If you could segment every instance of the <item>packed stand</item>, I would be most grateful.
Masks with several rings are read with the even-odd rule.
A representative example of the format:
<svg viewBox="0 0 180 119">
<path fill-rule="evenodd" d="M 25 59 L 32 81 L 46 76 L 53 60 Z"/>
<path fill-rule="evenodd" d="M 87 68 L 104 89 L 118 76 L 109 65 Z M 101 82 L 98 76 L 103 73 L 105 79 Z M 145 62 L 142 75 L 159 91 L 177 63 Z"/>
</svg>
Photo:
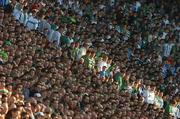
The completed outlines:
<svg viewBox="0 0 180 119">
<path fill-rule="evenodd" d="M 129 18 L 128 7 L 133 4 L 125 5 L 126 11 L 119 9 L 120 11 L 127 12 L 125 17 L 121 16 L 124 20 L 118 21 L 119 18 L 113 20 L 112 16 L 107 15 L 103 9 L 107 7 L 101 2 L 91 4 L 94 10 L 98 10 L 94 13 L 100 13 L 98 19 L 90 17 L 93 14 L 77 15 L 76 10 L 68 8 L 73 8 L 72 3 L 64 3 L 63 6 L 53 6 L 57 4 L 49 4 L 39 3 L 47 9 L 45 13 L 37 10 L 39 7 L 32 9 L 37 3 L 30 5 L 25 2 L 21 1 L 21 4 L 16 4 L 13 13 L 16 19 L 22 23 L 20 28 L 16 31 L 22 33 L 21 29 L 25 29 L 22 25 L 26 26 L 28 30 L 22 31 L 30 34 L 30 44 L 33 42 L 33 47 L 35 46 L 34 56 L 29 58 L 25 56 L 25 54 L 30 55 L 31 53 L 25 52 L 24 54 L 21 52 L 19 56 L 20 60 L 25 59 L 30 61 L 21 63 L 24 66 L 16 65 L 15 76 L 16 80 L 20 82 L 30 78 L 32 82 L 23 82 L 23 85 L 27 83 L 32 86 L 25 87 L 33 94 L 31 96 L 26 93 L 25 103 L 28 97 L 37 97 L 41 98 L 40 104 L 46 101 L 50 103 L 50 97 L 59 97 L 51 102 L 53 102 L 57 102 L 49 105 L 53 108 L 53 114 L 58 113 L 64 118 L 68 117 L 77 118 L 132 118 L 173 118 L 169 115 L 164 114 L 162 107 L 167 107 L 167 111 L 173 116 L 178 116 L 177 110 L 179 97 L 178 86 L 174 86 L 176 89 L 176 93 L 171 96 L 167 96 L 171 93 L 166 92 L 175 82 L 169 85 L 162 82 L 163 81 L 170 81 L 162 78 L 176 78 L 172 81 L 178 81 L 178 60 L 175 65 L 169 63 L 173 59 L 171 58 L 167 60 L 167 64 L 164 63 L 165 59 L 157 65 L 156 55 L 160 52 L 146 50 L 151 46 L 152 41 L 144 42 L 141 37 L 140 41 L 133 40 L 143 36 L 137 34 L 134 22 L 130 25 L 126 23 L 118 23 L 118 25 L 126 24 L 122 26 L 117 26 L 117 22 L 127 22 L 127 18 Z M 158 84 L 159 80 L 149 80 L 152 73 L 157 73 L 156 76 L 163 79 L 160 83 L 166 86 L 164 89 L 165 95 L 161 92 L 159 92 Z M 171 68 L 175 68 L 176 70 L 174 75 L 171 70 L 168 75 L 162 71 L 163 77 L 160 76 L 160 66 L 164 64 L 167 71 Z M 22 11 L 18 11 L 19 8 L 24 10 L 29 19 L 28 20 L 22 19 Z M 6 53 L 7 50 L 2 49 L 3 58 L 6 62 L 9 53 Z M 54 21 L 55 16 L 50 16 L 51 12 L 63 17 Z M 38 87 L 42 83 L 48 85 L 48 88 L 42 89 Z M 167 102 L 169 101 L 174 102 L 167 105 L 163 104 L 162 97 Z M 22 35 L 19 39 L 25 41 L 22 39 L 29 39 L 26 35 Z M 174 57 L 179 58 L 178 51 L 172 53 Z M 30 64 L 28 63 L 31 62 L 29 67 L 33 66 L 32 70 L 28 71 L 28 67 L 22 67 Z M 117 86 L 113 79 L 115 79 L 118 83 L 120 93 L 117 89 Z M 40 33 L 28 31 L 30 30 L 37 30 L 44 35 L 38 34 Z M 32 50 L 27 43 L 22 43 L 23 45 L 27 45 L 27 49 Z M 107 26 L 108 21 L 110 19 L 113 24 Z M 6 44 L 12 45 L 8 37 Z M 45 27 L 41 24 L 45 18 Z M 39 24 L 38 17 L 43 18 Z M 53 43 L 49 44 L 45 37 Z M 142 16 L 140 11 L 140 22 L 143 23 L 141 20 Z M 138 12 L 138 9 L 131 9 L 135 12 Z M 62 89 L 64 89 L 62 94 L 58 92 Z M 111 55 L 111 59 L 107 57 L 107 54 Z M 139 32 L 143 34 L 144 29 L 139 31 Z M 153 66 L 157 71 L 152 70 Z M 84 6 L 82 11 L 86 11 Z M 108 19 L 102 17 L 106 15 Z M 155 40 L 159 43 L 159 38 Z M 160 98 L 160 103 L 156 100 Z M 65 107 L 66 112 L 62 112 Z M 7 23 L 3 25 L 8 27 Z M 23 48 L 19 50 L 24 52 Z M 136 71 L 136 69 L 141 69 L 140 71 Z M 28 76 L 24 75 L 26 71 Z M 89 4 L 87 0 L 85 4 Z M 18 45 L 15 41 L 14 45 Z M 174 45 L 178 45 L 177 41 Z M 45 96 L 41 95 L 45 92 Z M 45 103 L 46 107 L 49 103 Z M 44 115 L 43 111 L 40 115 Z M 48 5 L 53 5 L 48 8 Z M 101 8 L 96 7 L 101 5 Z M 61 104 L 62 107 L 57 107 Z M 119 10 L 114 8 L 113 8 L 113 10 Z M 78 21 L 76 24 L 76 17 Z M 107 28 L 111 27 L 109 31 Z M 35 115 L 35 111 L 34 113 L 30 115 Z M 142 3 L 140 3 L 140 9 Z M 56 46 L 62 46 L 60 48 Z M 61 10 L 63 7 L 64 11 Z M 99 29 L 95 27 L 100 27 Z M 178 46 L 174 48 L 179 48 Z M 112 58 L 114 62 L 112 63 Z M 90 100 L 92 95 L 92 100 Z M 71 114 L 66 114 L 68 112 Z"/>
</svg>

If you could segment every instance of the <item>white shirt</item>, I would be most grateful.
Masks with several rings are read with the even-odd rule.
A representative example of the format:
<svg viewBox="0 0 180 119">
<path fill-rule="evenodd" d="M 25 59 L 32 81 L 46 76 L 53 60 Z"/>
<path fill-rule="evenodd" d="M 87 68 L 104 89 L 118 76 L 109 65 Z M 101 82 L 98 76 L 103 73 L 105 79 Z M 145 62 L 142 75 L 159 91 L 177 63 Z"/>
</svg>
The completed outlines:
<svg viewBox="0 0 180 119">
<path fill-rule="evenodd" d="M 141 6 L 141 3 L 138 1 L 136 1 L 136 5 L 135 6 L 137 12 L 138 10 Z"/>
<path fill-rule="evenodd" d="M 167 19 L 166 19 L 163 21 L 165 25 L 171 24 L 170 23 L 168 19 Z"/>
<path fill-rule="evenodd" d="M 115 0 L 110 0 L 110 5 L 113 6 L 115 5 Z"/>
<path fill-rule="evenodd" d="M 107 70 L 111 65 L 112 64 L 107 64 Z"/>
<path fill-rule="evenodd" d="M 56 41 L 58 46 L 60 43 L 60 39 L 61 35 L 58 31 L 54 31 L 51 38 L 51 41 Z"/>
<path fill-rule="evenodd" d="M 132 86 L 128 86 L 127 89 L 130 94 L 134 91 L 133 90 Z"/>
<path fill-rule="evenodd" d="M 147 98 L 147 102 L 150 104 L 154 104 L 155 98 L 155 93 L 151 91 L 149 91 L 149 94 Z"/>
<path fill-rule="evenodd" d="M 154 92 L 148 90 L 144 90 L 143 95 L 144 98 L 146 103 L 150 104 L 154 104 L 155 99 L 155 95 Z"/>
<path fill-rule="evenodd" d="M 165 39 L 167 35 L 166 31 L 165 33 L 164 31 L 163 34 L 161 38 L 161 39 Z"/>
<path fill-rule="evenodd" d="M 99 71 L 102 71 L 103 66 L 106 66 L 107 68 L 107 63 L 104 61 L 99 61 L 97 65 Z"/>
<path fill-rule="evenodd" d="M 78 52 L 77 59 L 78 60 L 80 60 L 82 56 L 86 55 L 86 53 L 87 49 L 83 47 L 81 47 Z"/>
<path fill-rule="evenodd" d="M 69 3 L 70 9 L 74 3 L 74 1 L 69 0 Z"/>
<path fill-rule="evenodd" d="M 61 5 L 63 5 L 64 1 L 65 0 L 57 0 L 57 2 Z"/>
<path fill-rule="evenodd" d="M 178 119 L 179 117 L 180 119 L 180 110 L 179 108 L 177 113 L 176 115 Z"/>
<path fill-rule="evenodd" d="M 178 113 L 179 113 L 179 109 L 178 108 L 173 106 L 172 108 L 172 112 L 170 112 L 171 115 L 175 117 L 179 116 Z"/>
<path fill-rule="evenodd" d="M 71 38 L 69 38 L 70 40 L 69 44 L 66 46 L 70 47 L 71 43 L 73 43 L 75 41 Z"/>
</svg>

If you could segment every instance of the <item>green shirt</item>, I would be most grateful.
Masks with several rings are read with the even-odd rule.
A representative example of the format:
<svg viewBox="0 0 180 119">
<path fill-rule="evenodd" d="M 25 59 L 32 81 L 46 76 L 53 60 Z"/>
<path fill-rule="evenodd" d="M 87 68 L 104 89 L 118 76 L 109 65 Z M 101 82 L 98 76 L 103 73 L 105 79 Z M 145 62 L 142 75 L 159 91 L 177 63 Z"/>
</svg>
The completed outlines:
<svg viewBox="0 0 180 119">
<path fill-rule="evenodd" d="M 132 89 L 132 93 L 134 94 L 138 93 L 138 89 L 134 87 Z"/>
<path fill-rule="evenodd" d="M 8 53 L 4 51 L 0 51 L 0 56 L 4 59 L 2 60 L 7 60 L 8 58 Z"/>
<path fill-rule="evenodd" d="M 99 51 L 96 52 L 96 57 L 95 58 L 97 62 L 101 57 L 101 52 Z"/>
<path fill-rule="evenodd" d="M 88 66 L 88 64 L 89 56 L 86 55 L 82 57 L 84 59 L 84 63 L 87 68 Z"/>
<path fill-rule="evenodd" d="M 4 41 L 4 44 L 7 45 L 11 45 L 12 44 L 10 40 L 8 39 Z"/>
<path fill-rule="evenodd" d="M 114 64 L 110 66 L 107 70 L 108 74 L 109 73 L 114 69 L 116 65 Z"/>
<path fill-rule="evenodd" d="M 10 92 L 6 89 L 0 89 L 0 93 L 6 94 Z"/>
<path fill-rule="evenodd" d="M 74 48 L 72 49 L 71 50 L 71 56 L 74 60 L 76 58 L 79 50 L 79 48 Z"/>
<path fill-rule="evenodd" d="M 76 23 L 76 19 L 74 17 L 70 17 L 70 19 L 71 23 L 75 24 Z"/>
<path fill-rule="evenodd" d="M 116 73 L 114 77 L 115 81 L 117 81 L 118 82 L 119 90 L 124 90 L 127 86 L 125 80 L 123 80 L 121 75 L 118 71 L 118 73 Z"/>
<path fill-rule="evenodd" d="M 88 68 L 93 69 L 95 65 L 95 59 L 93 58 L 88 58 Z"/>
<path fill-rule="evenodd" d="M 61 36 L 61 38 L 60 39 L 62 44 L 69 44 L 70 43 L 70 39 L 66 36 Z"/>
<path fill-rule="evenodd" d="M 162 98 L 158 96 L 156 96 L 155 99 L 156 105 L 162 108 L 163 106 Z"/>
<path fill-rule="evenodd" d="M 166 85 L 165 84 L 161 84 L 159 87 L 160 91 L 164 92 L 166 88 Z"/>
<path fill-rule="evenodd" d="M 54 24 L 51 24 L 51 29 L 56 30 L 57 30 L 58 27 Z"/>
<path fill-rule="evenodd" d="M 62 23 L 66 23 L 70 24 L 71 23 L 75 24 L 76 23 L 76 19 L 74 17 L 62 16 L 60 19 Z"/>
<path fill-rule="evenodd" d="M 171 106 L 170 108 L 170 104 L 171 103 L 167 102 L 166 101 L 165 112 L 169 114 L 172 110 Z"/>
<path fill-rule="evenodd" d="M 63 23 L 70 23 L 70 21 L 69 17 L 65 16 L 61 16 L 63 17 L 60 17 L 60 21 Z"/>
</svg>

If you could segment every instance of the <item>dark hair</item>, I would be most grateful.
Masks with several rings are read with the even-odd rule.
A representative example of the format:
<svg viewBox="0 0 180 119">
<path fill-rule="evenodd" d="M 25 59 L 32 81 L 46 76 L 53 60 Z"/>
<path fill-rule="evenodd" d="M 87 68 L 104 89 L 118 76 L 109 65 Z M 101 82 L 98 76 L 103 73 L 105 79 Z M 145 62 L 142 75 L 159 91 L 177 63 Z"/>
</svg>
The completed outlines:
<svg viewBox="0 0 180 119">
<path fill-rule="evenodd" d="M 21 115 L 21 119 L 26 119 L 26 115 L 29 113 L 26 112 L 22 112 Z M 30 116 L 29 119 L 31 119 Z"/>
<path fill-rule="evenodd" d="M 12 117 L 12 113 L 18 111 L 18 109 L 16 108 L 12 108 L 14 109 L 9 110 L 5 117 L 5 119 L 11 119 Z"/>
<path fill-rule="evenodd" d="M 12 13 L 13 9 L 13 7 L 9 4 L 4 7 L 4 11 L 7 13 Z"/>
</svg>

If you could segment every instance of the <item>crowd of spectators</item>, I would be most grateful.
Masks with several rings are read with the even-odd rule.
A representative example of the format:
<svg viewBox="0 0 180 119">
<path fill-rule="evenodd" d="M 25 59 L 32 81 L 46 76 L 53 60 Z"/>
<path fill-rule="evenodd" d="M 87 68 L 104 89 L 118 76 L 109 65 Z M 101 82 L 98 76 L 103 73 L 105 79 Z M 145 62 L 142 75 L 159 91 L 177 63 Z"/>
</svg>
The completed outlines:
<svg viewBox="0 0 180 119">
<path fill-rule="evenodd" d="M 147 0 L 133 1 L 115 0 L 42 0 L 12 0 L 11 3 L 6 5 L 0 9 L 0 46 L 0 119 L 85 119 L 159 119 L 168 119 L 179 118 L 180 102 L 180 73 L 179 69 L 180 65 L 180 41 L 178 7 L 179 1 Z"/>
</svg>

